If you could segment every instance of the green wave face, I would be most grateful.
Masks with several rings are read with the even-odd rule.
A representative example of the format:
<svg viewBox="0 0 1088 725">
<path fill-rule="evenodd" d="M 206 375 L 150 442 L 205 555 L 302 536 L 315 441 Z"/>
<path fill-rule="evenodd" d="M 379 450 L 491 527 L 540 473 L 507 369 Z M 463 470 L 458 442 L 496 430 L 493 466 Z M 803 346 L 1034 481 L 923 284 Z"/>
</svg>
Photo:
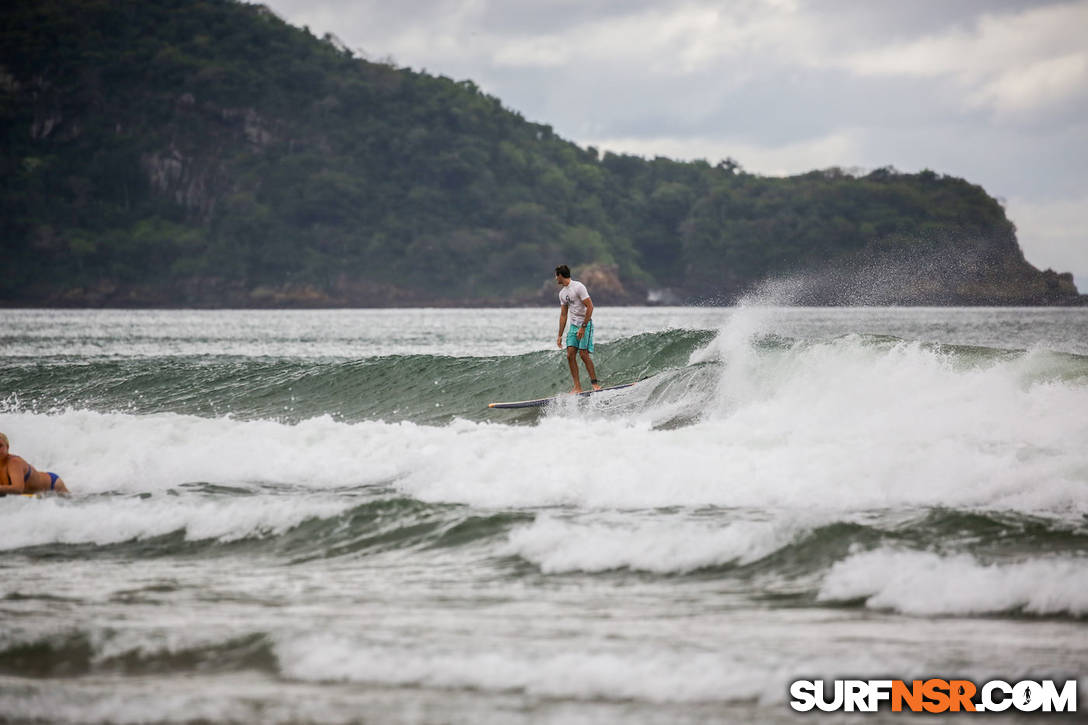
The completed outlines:
<svg viewBox="0 0 1088 725">
<path fill-rule="evenodd" d="M 34 563 L 97 562 L 110 567 L 126 561 L 158 566 L 157 562 L 217 561 L 225 573 L 249 566 L 289 571 L 336 571 L 346 566 L 378 567 L 410 560 L 426 578 L 452 556 L 490 573 L 489 579 L 538 585 L 545 579 L 579 581 L 584 577 L 631 584 L 674 581 L 680 586 L 716 585 L 745 592 L 749 600 L 783 606 L 853 607 L 864 605 L 873 591 L 848 592 L 828 586 L 856 569 L 866 573 L 875 566 L 920 571 L 938 592 L 962 577 L 996 587 L 1006 577 L 1083 573 L 1085 561 L 1077 552 L 1088 550 L 1088 526 L 1079 518 L 935 508 L 900 511 L 872 511 L 811 517 L 792 514 L 776 522 L 743 509 L 706 508 L 696 511 L 660 509 L 628 513 L 621 519 L 570 510 L 526 511 L 487 511 L 460 505 L 425 503 L 415 499 L 361 490 L 350 495 L 364 499 L 335 513 L 314 513 L 287 528 L 255 527 L 243 536 L 201 536 L 201 517 L 208 513 L 194 499 L 209 503 L 284 495 L 274 489 L 245 492 L 189 486 L 172 505 L 169 495 L 126 499 L 126 505 L 144 509 L 147 519 L 161 519 L 170 506 L 192 507 L 181 527 L 154 535 L 114 541 L 28 546 L 7 551 Z M 258 634 L 217 647 L 155 653 L 115 652 L 105 658 L 93 652 L 101 643 L 72 633 L 35 640 L 0 638 L 0 673 L 27 670 L 50 676 L 153 667 L 166 671 L 219 660 L 226 669 L 268 665 L 263 640 Z M 978 595 L 989 614 L 1038 615 L 1079 619 L 1088 616 L 1088 602 L 1073 588 L 1033 611 L 1030 591 L 991 601 L 984 590 Z M 154 579 L 139 588 L 113 594 L 115 605 L 155 606 L 179 594 L 175 582 Z M 13 583 L 0 601 L 17 602 L 33 598 Z M 271 604 L 277 595 L 254 593 L 256 603 Z"/>
<path fill-rule="evenodd" d="M 512 423 L 537 421 L 542 411 L 488 411 L 487 403 L 557 395 L 571 388 L 566 358 L 559 350 L 493 357 L 455 357 L 436 355 L 394 355 L 353 360 L 323 361 L 284 359 L 166 357 L 134 360 L 70 361 L 60 357 L 45 364 L 10 363 L 0 369 L 0 389 L 8 391 L 3 408 L 28 412 L 49 412 L 68 408 L 136 414 L 168 412 L 213 417 L 228 415 L 244 420 L 263 419 L 292 422 L 325 415 L 347 422 L 374 420 L 442 424 L 455 418 Z M 598 346 L 594 358 L 602 381 L 614 384 L 654 377 L 646 387 L 656 394 L 641 399 L 644 406 L 676 399 L 682 387 L 692 416 L 697 417 L 722 385 L 722 370 L 743 364 L 761 366 L 770 371 L 806 364 L 805 355 L 820 347 L 843 353 L 888 356 L 909 343 L 889 336 L 851 335 L 817 344 L 768 334 L 753 340 L 743 356 L 704 354 L 716 336 L 711 331 L 671 331 L 630 337 Z M 1088 358 L 1066 353 L 1013 351 L 981 347 L 914 344 L 956 371 L 1003 365 L 1013 367 L 1030 354 L 1031 362 L 1013 371 L 1025 384 L 1052 381 L 1081 385 L 1088 379 Z M 755 371 L 755 378 L 766 378 L 767 371 Z"/>
<path fill-rule="evenodd" d="M 168 412 L 214 417 L 228 414 L 241 419 L 269 419 L 292 422 L 326 414 L 343 421 L 380 420 L 440 424 L 457 417 L 478 420 L 498 419 L 486 404 L 502 400 L 548 396 L 569 390 L 570 382 L 565 355 L 559 350 L 501 357 L 454 357 L 435 355 L 395 355 L 348 361 L 321 361 L 239 358 L 216 359 L 167 357 L 155 359 L 83 362 L 55 361 L 45 366 L 20 364 L 0 369 L 0 389 L 9 391 L 7 407 L 39 412 L 68 408 L 137 414 Z M 601 377 L 614 383 L 636 380 L 662 371 L 684 367 L 691 352 L 711 338 L 710 332 L 675 331 L 639 336 L 598 346 L 595 356 Z M 500 418 L 506 422 L 536 418 L 537 412 Z"/>
</svg>

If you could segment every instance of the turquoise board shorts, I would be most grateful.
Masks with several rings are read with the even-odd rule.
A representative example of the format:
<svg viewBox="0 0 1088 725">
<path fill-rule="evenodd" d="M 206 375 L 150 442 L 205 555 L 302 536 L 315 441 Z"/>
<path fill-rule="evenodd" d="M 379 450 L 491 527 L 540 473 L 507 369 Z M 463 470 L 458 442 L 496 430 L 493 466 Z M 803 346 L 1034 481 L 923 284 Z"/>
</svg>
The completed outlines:
<svg viewBox="0 0 1088 725">
<path fill-rule="evenodd" d="M 578 327 L 572 324 L 568 330 L 566 338 L 566 346 L 587 350 L 591 353 L 594 352 L 593 337 L 594 323 L 590 320 L 580 341 L 577 337 Z"/>
</svg>

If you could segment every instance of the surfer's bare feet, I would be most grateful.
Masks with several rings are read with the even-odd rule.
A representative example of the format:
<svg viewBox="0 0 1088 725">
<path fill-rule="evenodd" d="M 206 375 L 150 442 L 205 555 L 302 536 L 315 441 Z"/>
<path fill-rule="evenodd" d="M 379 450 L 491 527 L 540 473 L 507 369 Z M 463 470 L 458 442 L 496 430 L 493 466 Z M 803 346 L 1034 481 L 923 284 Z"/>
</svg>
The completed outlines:
<svg viewBox="0 0 1088 725">
<path fill-rule="evenodd" d="M 598 391 L 602 389 L 601 385 L 597 383 L 593 383 L 593 390 Z"/>
<path fill-rule="evenodd" d="M 583 392 L 582 388 L 579 386 L 577 386 L 572 389 L 571 394 L 578 394 Z"/>
</svg>

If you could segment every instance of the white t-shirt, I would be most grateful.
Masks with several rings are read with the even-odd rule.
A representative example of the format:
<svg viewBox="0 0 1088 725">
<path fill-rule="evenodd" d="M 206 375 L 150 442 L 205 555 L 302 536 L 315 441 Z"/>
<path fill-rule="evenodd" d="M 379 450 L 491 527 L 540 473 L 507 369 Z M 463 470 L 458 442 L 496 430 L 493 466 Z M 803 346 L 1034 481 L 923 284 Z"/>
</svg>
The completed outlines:
<svg viewBox="0 0 1088 725">
<path fill-rule="evenodd" d="M 560 304 L 568 306 L 568 319 L 574 326 L 581 326 L 584 320 L 587 308 L 584 303 L 590 296 L 584 284 L 572 279 L 569 285 L 563 287 L 559 292 Z"/>
</svg>

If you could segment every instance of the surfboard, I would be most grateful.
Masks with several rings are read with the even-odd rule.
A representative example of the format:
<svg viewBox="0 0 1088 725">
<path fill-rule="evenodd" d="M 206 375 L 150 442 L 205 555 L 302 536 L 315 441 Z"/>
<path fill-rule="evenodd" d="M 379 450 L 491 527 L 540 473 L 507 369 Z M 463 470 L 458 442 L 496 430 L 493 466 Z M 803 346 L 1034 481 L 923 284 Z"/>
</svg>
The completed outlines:
<svg viewBox="0 0 1088 725">
<path fill-rule="evenodd" d="M 506 409 L 536 407 L 543 406 L 572 394 L 568 393 L 538 399 L 521 401 L 507 402 L 500 402 L 490 403 L 488 407 L 495 409 Z M 589 390 L 574 394 L 577 397 L 584 397 L 598 393 L 617 390 L 627 388 L 637 384 L 634 382 L 627 383 L 604 387 L 599 390 Z"/>
</svg>

